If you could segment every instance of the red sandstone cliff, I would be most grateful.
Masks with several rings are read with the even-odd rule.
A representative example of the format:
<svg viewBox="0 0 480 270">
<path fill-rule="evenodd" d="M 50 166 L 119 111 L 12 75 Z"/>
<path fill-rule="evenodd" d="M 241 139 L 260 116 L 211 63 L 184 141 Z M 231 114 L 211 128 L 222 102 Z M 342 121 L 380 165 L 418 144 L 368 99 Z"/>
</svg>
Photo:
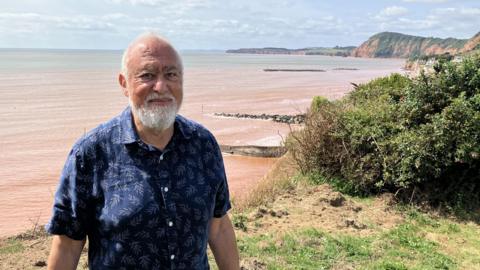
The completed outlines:
<svg viewBox="0 0 480 270">
<path fill-rule="evenodd" d="M 401 33 L 384 32 L 375 35 L 370 38 L 360 46 L 353 50 L 351 55 L 357 57 L 382 57 L 387 58 L 391 57 L 404 58 L 408 58 L 413 56 L 432 55 L 436 55 L 448 53 L 454 55 L 465 51 L 469 51 L 473 48 L 478 48 L 480 40 L 480 33 L 474 36 L 472 39 L 468 40 L 449 38 L 445 39 L 435 38 L 429 38 L 400 34 Z"/>
<path fill-rule="evenodd" d="M 476 35 L 469 40 L 467 42 L 461 51 L 463 53 L 469 52 L 475 50 L 479 50 L 480 48 L 480 33 L 479 31 Z"/>
</svg>

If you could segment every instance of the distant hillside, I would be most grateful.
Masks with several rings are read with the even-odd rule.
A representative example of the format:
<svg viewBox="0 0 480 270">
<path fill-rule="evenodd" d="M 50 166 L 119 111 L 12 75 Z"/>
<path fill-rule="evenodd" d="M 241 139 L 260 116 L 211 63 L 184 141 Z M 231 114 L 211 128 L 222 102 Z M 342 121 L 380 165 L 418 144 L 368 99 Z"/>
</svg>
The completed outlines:
<svg viewBox="0 0 480 270">
<path fill-rule="evenodd" d="M 480 40 L 480 33 L 476 35 L 470 40 L 449 38 L 446 39 L 414 36 L 390 32 L 382 32 L 371 37 L 359 47 L 352 51 L 352 56 L 359 57 L 382 57 L 387 58 L 391 57 L 406 58 L 427 55 L 438 55 L 447 53 L 454 55 L 463 52 L 467 52 L 479 46 Z"/>
<path fill-rule="evenodd" d="M 234 53 L 257 54 L 283 54 L 306 55 L 318 55 L 341 56 L 350 56 L 351 52 L 356 48 L 353 46 L 342 47 L 336 46 L 332 48 L 320 47 L 313 47 L 297 49 L 291 49 L 270 47 L 262 48 L 246 48 L 227 50 L 226 53 Z"/>
<path fill-rule="evenodd" d="M 306 55 L 352 56 L 358 57 L 399 58 L 415 58 L 427 56 L 443 55 L 447 53 L 451 55 L 464 54 L 470 54 L 476 51 L 480 51 L 480 32 L 470 39 L 459 39 L 451 38 L 443 39 L 439 38 L 415 36 L 391 32 L 383 32 L 374 35 L 358 47 L 351 46 L 343 47 L 336 46 L 332 48 L 322 47 L 310 47 L 298 49 L 277 48 L 273 47 L 257 48 L 246 48 L 227 50 L 226 53 L 267 54 L 283 54 Z"/>
</svg>

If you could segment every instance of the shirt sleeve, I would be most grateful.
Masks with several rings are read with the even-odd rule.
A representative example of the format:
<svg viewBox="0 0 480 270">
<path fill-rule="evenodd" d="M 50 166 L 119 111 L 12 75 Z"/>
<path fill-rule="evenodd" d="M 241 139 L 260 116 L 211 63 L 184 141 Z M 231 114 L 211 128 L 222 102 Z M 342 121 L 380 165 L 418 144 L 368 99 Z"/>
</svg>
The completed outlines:
<svg viewBox="0 0 480 270">
<path fill-rule="evenodd" d="M 88 202 L 88 183 L 89 178 L 86 173 L 88 169 L 80 152 L 75 147 L 71 151 L 64 166 L 60 179 L 59 185 L 55 195 L 51 220 L 45 227 L 47 232 L 51 234 L 64 235 L 76 240 L 82 240 L 86 237 L 87 231 L 86 225 L 88 220 L 87 218 Z"/>
<path fill-rule="evenodd" d="M 215 218 L 219 218 L 225 215 L 231 207 L 228 185 L 225 171 L 223 159 L 221 151 L 215 139 L 213 137 L 213 141 L 215 146 L 215 169 L 217 176 L 219 179 L 219 183 L 216 194 L 215 201 L 215 205 L 213 215 Z"/>
</svg>

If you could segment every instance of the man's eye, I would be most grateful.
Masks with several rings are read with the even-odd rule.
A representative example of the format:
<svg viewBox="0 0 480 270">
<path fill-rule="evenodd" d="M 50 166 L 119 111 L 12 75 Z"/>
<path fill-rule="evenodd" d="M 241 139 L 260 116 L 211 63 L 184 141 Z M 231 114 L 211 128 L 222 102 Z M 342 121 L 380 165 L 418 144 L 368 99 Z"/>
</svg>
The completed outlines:
<svg viewBox="0 0 480 270">
<path fill-rule="evenodd" d="M 144 80 L 150 80 L 154 78 L 154 74 L 150 73 L 141 73 L 139 77 Z"/>
<path fill-rule="evenodd" d="M 169 72 L 165 74 L 166 78 L 172 80 L 176 80 L 180 77 L 179 76 L 178 72 Z"/>
</svg>

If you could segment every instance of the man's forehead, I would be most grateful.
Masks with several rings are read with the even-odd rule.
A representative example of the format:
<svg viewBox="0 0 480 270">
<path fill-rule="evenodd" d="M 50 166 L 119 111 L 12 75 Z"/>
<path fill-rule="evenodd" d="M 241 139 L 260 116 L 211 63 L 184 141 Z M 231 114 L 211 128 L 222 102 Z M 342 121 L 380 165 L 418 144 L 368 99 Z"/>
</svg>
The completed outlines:
<svg viewBox="0 0 480 270">
<path fill-rule="evenodd" d="M 159 70 L 157 69 L 166 70 L 179 70 L 180 68 L 179 64 L 176 62 L 161 62 L 154 60 L 143 59 L 145 60 L 141 61 L 137 67 L 137 69 L 142 70 Z"/>
<path fill-rule="evenodd" d="M 159 66 L 157 65 L 173 66 L 179 68 L 180 64 L 180 60 L 176 52 L 169 44 L 164 44 L 160 43 L 156 44 L 140 43 L 133 47 L 129 54 L 128 62 L 135 61 L 140 61 L 140 66 Z"/>
<path fill-rule="evenodd" d="M 177 55 L 175 51 L 170 47 L 166 46 L 159 47 L 155 46 L 155 47 L 144 45 L 146 44 L 142 44 L 130 52 L 130 57 L 133 58 L 137 57 L 144 58 L 165 58 L 176 59 Z"/>
</svg>

